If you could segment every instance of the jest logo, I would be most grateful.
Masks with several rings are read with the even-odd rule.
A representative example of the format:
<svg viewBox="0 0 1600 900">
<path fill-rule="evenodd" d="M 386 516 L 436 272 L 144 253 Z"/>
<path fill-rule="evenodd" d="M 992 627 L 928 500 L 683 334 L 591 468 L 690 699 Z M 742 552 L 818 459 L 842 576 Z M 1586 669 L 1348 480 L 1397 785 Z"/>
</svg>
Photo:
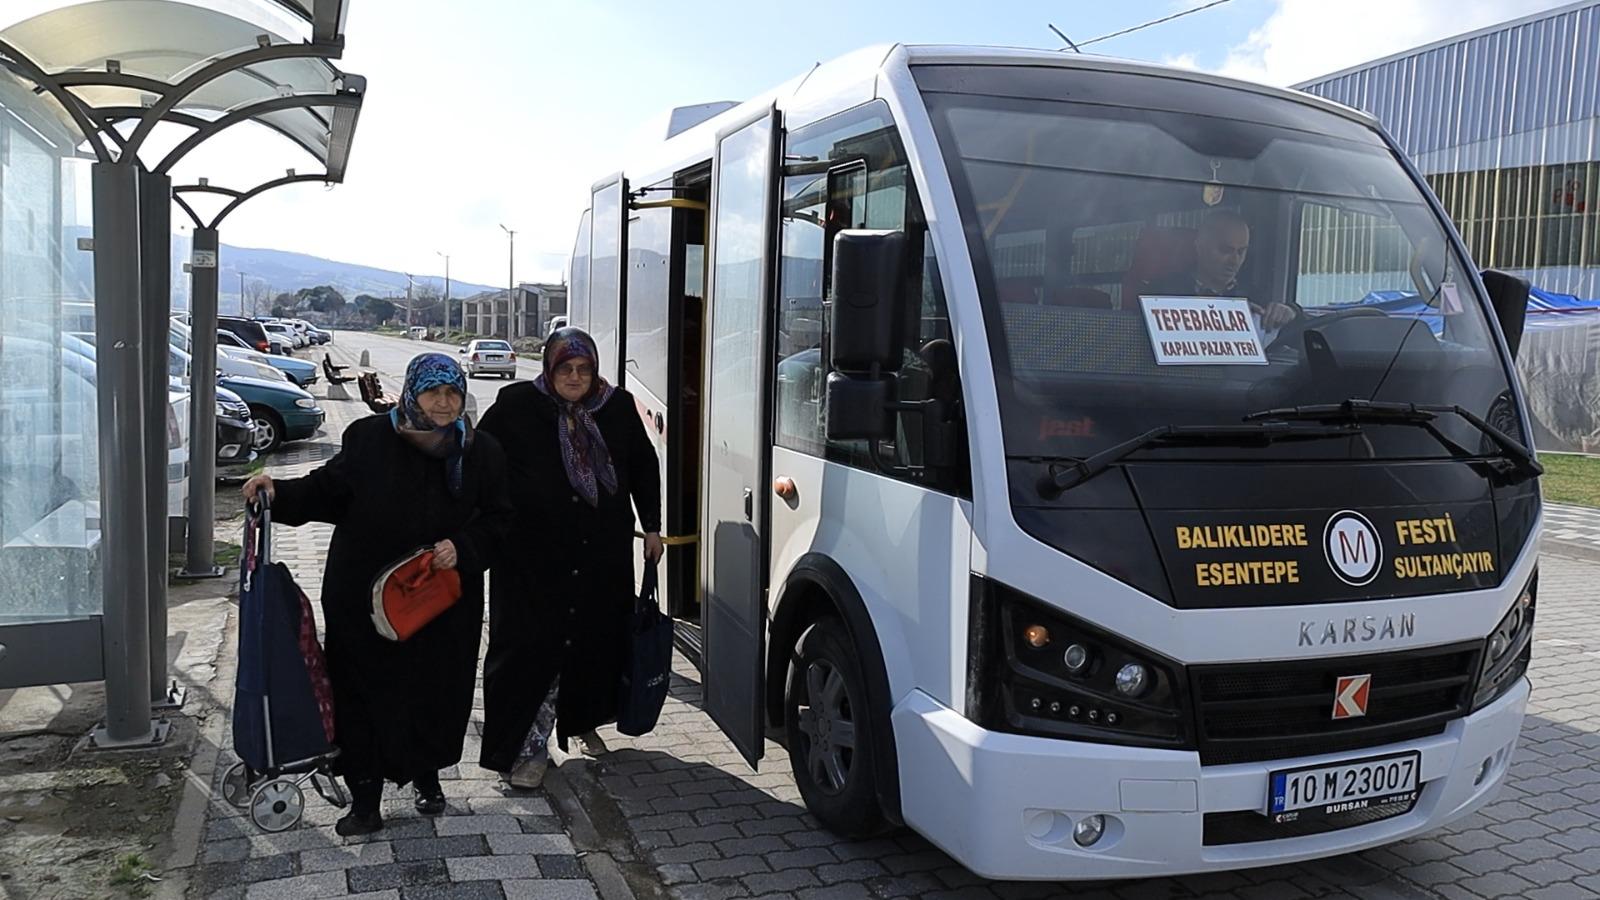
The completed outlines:
<svg viewBox="0 0 1600 900">
<path fill-rule="evenodd" d="M 1371 583 L 1379 572 L 1383 555 L 1382 548 L 1377 530 L 1367 518 L 1359 513 L 1347 510 L 1337 513 L 1329 519 L 1324 534 L 1324 547 L 1327 560 L 1335 575 L 1351 586 L 1361 586 Z"/>
</svg>

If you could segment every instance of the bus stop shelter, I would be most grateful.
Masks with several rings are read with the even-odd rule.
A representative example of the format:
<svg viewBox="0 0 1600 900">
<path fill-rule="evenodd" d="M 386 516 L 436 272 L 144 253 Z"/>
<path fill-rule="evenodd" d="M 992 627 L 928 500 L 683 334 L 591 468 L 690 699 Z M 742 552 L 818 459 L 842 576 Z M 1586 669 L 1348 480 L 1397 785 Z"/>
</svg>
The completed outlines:
<svg viewBox="0 0 1600 900">
<path fill-rule="evenodd" d="M 214 487 L 218 227 L 231 212 L 261 192 L 304 181 L 342 182 L 365 89 L 365 79 L 339 70 L 348 0 L 7 0 L 0 26 L 0 153 L 20 144 L 41 159 L 31 179 L 5 188 L 0 247 L 0 365 L 35 379 L 30 391 L 0 386 L 0 475 L 21 486 L 0 516 L 0 686 L 105 681 L 107 711 L 93 745 L 122 748 L 160 742 L 165 729 L 153 713 L 179 696 L 169 684 L 166 658 L 168 422 L 172 207 L 175 200 L 194 222 L 189 523 L 189 573 L 215 574 L 211 558 Z M 299 148 L 281 163 L 286 174 L 255 185 L 222 186 L 205 177 L 174 186 L 174 172 L 190 153 L 221 132 L 248 123 L 269 129 Z M 191 199 L 205 193 L 221 196 L 221 211 L 203 217 Z M 92 211 L 92 228 L 70 227 L 82 210 Z M 10 284 L 30 275 L 37 284 L 24 293 Z"/>
</svg>

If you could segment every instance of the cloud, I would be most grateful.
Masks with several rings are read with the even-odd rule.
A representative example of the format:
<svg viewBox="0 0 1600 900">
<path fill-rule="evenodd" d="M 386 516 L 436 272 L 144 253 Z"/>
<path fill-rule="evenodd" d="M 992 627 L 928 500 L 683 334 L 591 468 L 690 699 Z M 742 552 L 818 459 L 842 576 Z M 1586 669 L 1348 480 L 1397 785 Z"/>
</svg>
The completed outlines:
<svg viewBox="0 0 1600 900">
<path fill-rule="evenodd" d="M 1274 85 L 1290 85 L 1445 38 L 1559 6 L 1562 0 L 1307 0 L 1274 0 L 1276 9 L 1246 40 L 1230 48 L 1224 62 L 1214 70 L 1221 74 Z"/>
<path fill-rule="evenodd" d="M 1202 68 L 1199 63 L 1197 55 L 1191 52 L 1174 55 L 1163 56 L 1162 64 L 1170 67 L 1195 70 Z"/>
</svg>

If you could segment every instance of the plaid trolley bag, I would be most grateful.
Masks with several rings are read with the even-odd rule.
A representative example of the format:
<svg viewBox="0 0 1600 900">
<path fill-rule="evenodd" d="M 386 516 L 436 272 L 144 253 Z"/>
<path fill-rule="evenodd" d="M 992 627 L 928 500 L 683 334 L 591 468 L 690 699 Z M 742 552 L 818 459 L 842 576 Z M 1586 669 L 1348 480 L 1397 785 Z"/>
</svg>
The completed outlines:
<svg viewBox="0 0 1600 900">
<path fill-rule="evenodd" d="M 281 832 L 299 823 L 306 802 L 302 786 L 309 780 L 319 795 L 338 808 L 347 805 L 346 793 L 328 769 L 336 755 L 332 693 L 310 603 L 285 564 L 271 562 L 271 505 L 262 493 L 259 504 L 247 510 L 241 576 L 238 668 L 232 721 L 235 751 L 242 761 L 227 770 L 222 787 L 224 799 L 236 807 L 247 809 L 253 822 L 266 832 Z"/>
</svg>

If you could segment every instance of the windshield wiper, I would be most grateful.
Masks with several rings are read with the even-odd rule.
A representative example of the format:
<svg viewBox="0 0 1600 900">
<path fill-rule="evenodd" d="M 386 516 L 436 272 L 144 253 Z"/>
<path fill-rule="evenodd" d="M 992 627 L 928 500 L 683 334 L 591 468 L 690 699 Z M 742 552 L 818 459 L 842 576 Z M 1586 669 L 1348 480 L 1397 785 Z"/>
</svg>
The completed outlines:
<svg viewBox="0 0 1600 900">
<path fill-rule="evenodd" d="M 1323 423 L 1359 424 L 1365 422 L 1392 424 L 1409 424 L 1423 427 L 1446 445 L 1455 448 L 1455 444 L 1431 425 L 1439 414 L 1453 414 L 1478 430 L 1500 449 L 1502 457 L 1516 470 L 1528 476 L 1542 475 L 1544 470 L 1531 450 L 1472 412 L 1458 405 L 1429 405 L 1398 402 L 1374 401 L 1352 398 L 1338 403 L 1305 405 L 1264 410 L 1245 416 L 1245 421 L 1315 421 Z"/>
<path fill-rule="evenodd" d="M 1065 491 L 1088 480 L 1133 453 L 1152 446 L 1241 446 L 1266 445 L 1277 441 L 1360 435 L 1359 427 L 1350 425 L 1310 426 L 1281 422 L 1268 422 L 1259 424 L 1183 426 L 1167 425 L 1158 427 L 1071 464 L 1052 464 L 1049 472 L 1038 484 L 1039 493 L 1047 499 L 1053 499 Z"/>
</svg>

